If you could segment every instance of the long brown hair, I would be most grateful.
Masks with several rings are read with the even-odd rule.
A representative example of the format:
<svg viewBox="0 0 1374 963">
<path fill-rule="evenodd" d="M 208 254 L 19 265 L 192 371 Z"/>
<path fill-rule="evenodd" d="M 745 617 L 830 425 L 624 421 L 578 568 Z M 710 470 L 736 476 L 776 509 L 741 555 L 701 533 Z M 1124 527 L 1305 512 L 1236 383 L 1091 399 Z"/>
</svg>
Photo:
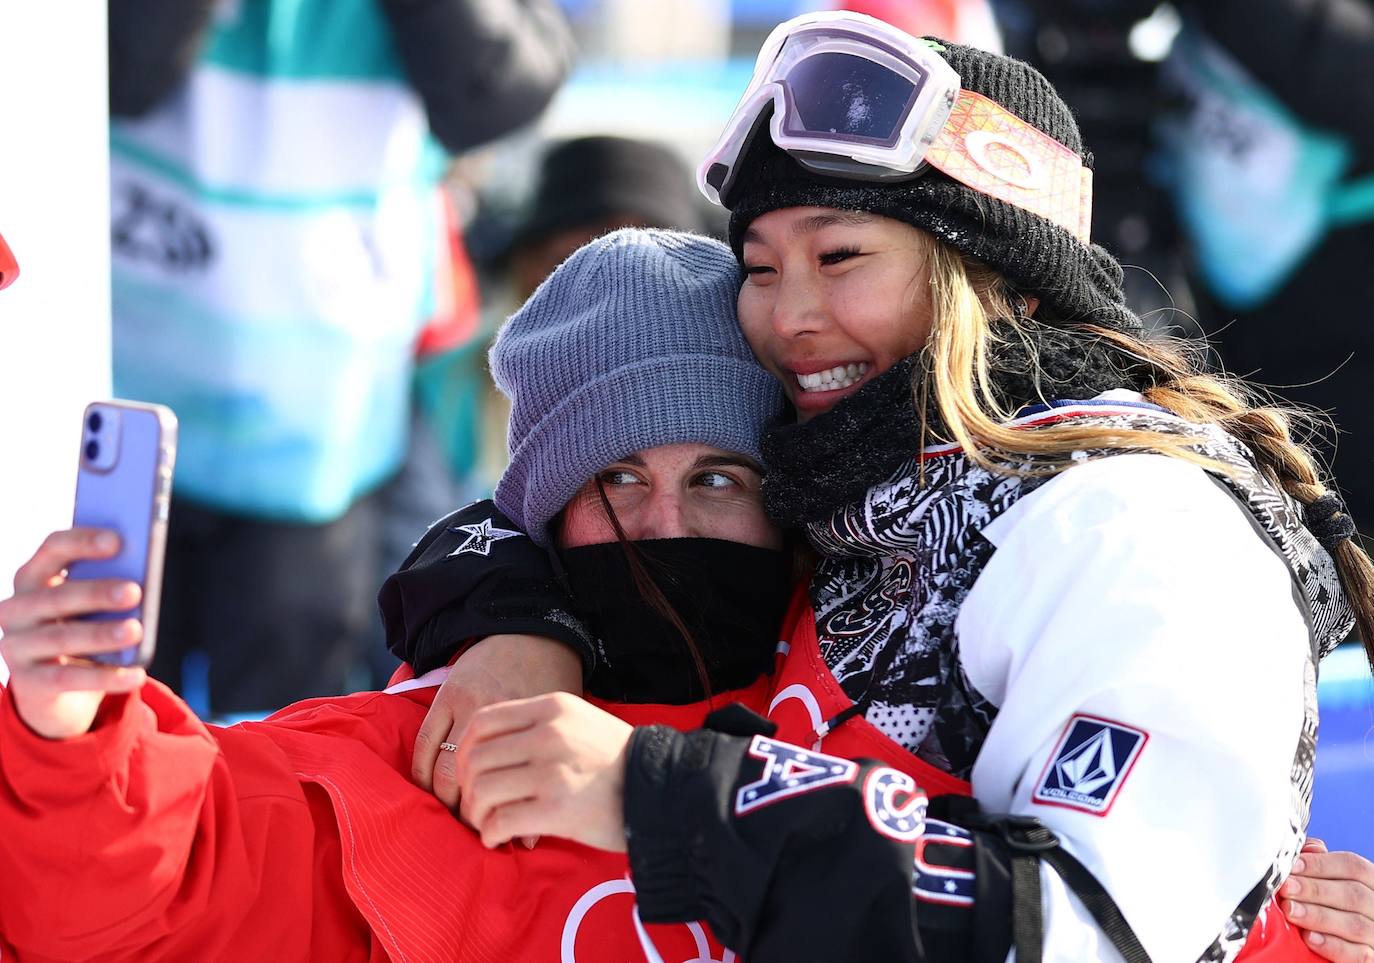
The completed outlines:
<svg viewBox="0 0 1374 963">
<path fill-rule="evenodd" d="M 1160 452 L 1216 470 L 1227 470 L 1196 452 L 1194 438 L 1158 432 L 1063 423 L 1028 432 L 1006 426 L 1012 413 L 1003 409 L 993 390 L 988 359 L 998 337 L 1028 337 L 1027 326 L 1035 323 L 1011 308 L 1015 294 L 997 271 L 926 234 L 934 318 L 925 349 L 916 405 L 926 434 L 926 392 L 931 392 L 949 440 L 958 443 L 973 461 L 992 470 L 1024 471 L 1024 456 L 1031 455 L 1050 472 L 1070 464 L 1074 453 L 1091 447 Z M 1056 326 L 1110 344 L 1142 374 L 1144 398 L 1195 424 L 1216 425 L 1249 448 L 1264 474 L 1305 507 L 1329 491 L 1328 482 L 1309 443 L 1314 416 L 1296 407 L 1274 401 L 1246 381 L 1206 371 L 1201 351 L 1183 341 L 1164 338 L 1149 340 L 1099 325 L 1055 321 Z M 1370 664 L 1374 670 L 1374 564 L 1355 539 L 1343 539 L 1332 552 Z"/>
</svg>

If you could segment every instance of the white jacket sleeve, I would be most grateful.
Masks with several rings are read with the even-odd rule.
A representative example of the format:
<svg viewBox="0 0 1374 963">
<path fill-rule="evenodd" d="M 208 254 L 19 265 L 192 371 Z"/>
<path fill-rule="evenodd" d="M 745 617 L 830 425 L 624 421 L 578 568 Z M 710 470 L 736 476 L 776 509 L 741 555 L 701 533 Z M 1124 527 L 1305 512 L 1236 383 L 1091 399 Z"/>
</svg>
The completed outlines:
<svg viewBox="0 0 1374 963">
<path fill-rule="evenodd" d="M 1073 467 L 1024 498 L 983 531 L 998 548 L 967 597 L 958 620 L 961 664 L 971 683 L 1000 709 L 972 773 L 973 792 L 987 811 L 1034 815 L 1053 830 L 1106 887 L 1154 961 L 1230 958 L 1242 939 L 1230 921 L 1239 906 L 1262 903 L 1287 873 L 1305 825 L 1316 708 L 1306 609 L 1297 599 L 1287 568 L 1231 496 L 1197 467 L 1163 455 L 1122 455 Z M 1119 959 L 1080 904 L 1045 869 L 1046 960 Z"/>
</svg>

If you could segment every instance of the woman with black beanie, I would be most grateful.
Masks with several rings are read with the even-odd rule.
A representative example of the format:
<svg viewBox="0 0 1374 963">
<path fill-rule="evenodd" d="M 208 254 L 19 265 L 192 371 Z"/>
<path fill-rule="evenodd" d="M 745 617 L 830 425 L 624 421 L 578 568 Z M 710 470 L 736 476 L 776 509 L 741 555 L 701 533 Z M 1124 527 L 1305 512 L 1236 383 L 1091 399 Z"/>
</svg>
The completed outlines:
<svg viewBox="0 0 1374 963">
<path fill-rule="evenodd" d="M 698 178 L 707 195 L 731 210 L 730 241 L 744 269 L 739 322 L 758 358 L 782 383 L 796 413 L 766 439 L 764 497 L 773 520 L 803 529 L 820 560 L 792 619 L 770 714 L 789 748 L 736 719 L 693 734 L 641 728 L 628 741 L 622 818 L 643 920 L 704 919 L 751 959 L 824 958 L 834 932 L 869 935 L 871 958 L 1034 959 L 1301 959 L 1318 947 L 1272 909 L 1304 841 L 1316 730 L 1315 663 L 1358 622 L 1367 640 L 1374 621 L 1373 571 L 1339 498 L 1291 427 L 1295 412 L 1263 401 L 1244 383 L 1207 374 L 1182 345 L 1148 340 L 1122 298 L 1118 263 L 1089 240 L 1092 165 L 1068 109 L 1040 75 L 1022 63 L 939 40 L 918 40 L 857 14 L 817 14 L 784 23 L 764 45 L 751 87 Z M 470 763 L 458 773 L 468 805 L 512 834 L 589 832 L 621 819 L 618 805 L 526 807 L 497 788 L 510 742 L 531 742 L 548 722 L 537 700 L 482 710 L 471 725 L 472 757 L 502 758 L 501 767 Z M 892 922 L 901 884 L 848 871 L 855 826 L 916 854 L 911 923 Z M 876 756 L 898 773 L 853 786 L 844 758 Z"/>
</svg>

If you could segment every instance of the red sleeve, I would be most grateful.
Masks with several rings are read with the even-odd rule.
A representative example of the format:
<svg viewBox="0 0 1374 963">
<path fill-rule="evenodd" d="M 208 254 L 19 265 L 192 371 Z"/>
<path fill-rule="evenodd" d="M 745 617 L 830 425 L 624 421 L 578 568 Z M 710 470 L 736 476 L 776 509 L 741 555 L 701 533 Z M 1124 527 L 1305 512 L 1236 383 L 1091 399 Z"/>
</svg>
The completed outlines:
<svg viewBox="0 0 1374 963">
<path fill-rule="evenodd" d="M 21 955 L 89 960 L 125 955 L 141 959 L 308 959 L 313 924 L 320 925 L 314 882 L 316 829 L 310 804 L 283 757 L 266 739 L 236 730 L 210 731 L 165 687 L 151 681 L 139 694 L 109 699 L 92 733 L 58 743 L 35 736 L 18 716 L 7 690 L 0 697 L 0 876 L 6 896 L 0 900 L 0 936 Z"/>
</svg>

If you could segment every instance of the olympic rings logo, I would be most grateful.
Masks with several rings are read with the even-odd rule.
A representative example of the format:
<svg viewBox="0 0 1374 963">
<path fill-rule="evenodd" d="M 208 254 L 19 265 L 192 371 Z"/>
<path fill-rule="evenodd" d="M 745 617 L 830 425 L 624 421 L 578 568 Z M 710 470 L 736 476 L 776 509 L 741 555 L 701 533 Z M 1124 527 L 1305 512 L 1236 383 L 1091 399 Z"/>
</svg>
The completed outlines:
<svg viewBox="0 0 1374 963">
<path fill-rule="evenodd" d="M 632 882 L 626 878 L 609 880 L 592 887 L 573 906 L 563 928 L 560 944 L 560 963 L 577 963 L 576 944 L 578 933 L 585 918 L 596 905 L 607 898 L 618 895 L 634 896 L 635 890 Z M 736 957 L 732 951 L 725 949 L 719 959 L 713 956 L 705 929 L 699 921 L 685 924 L 694 944 L 695 954 L 680 963 L 735 963 Z M 631 921 L 647 963 L 667 963 L 648 934 L 639 916 L 636 906 L 631 911 Z"/>
</svg>

